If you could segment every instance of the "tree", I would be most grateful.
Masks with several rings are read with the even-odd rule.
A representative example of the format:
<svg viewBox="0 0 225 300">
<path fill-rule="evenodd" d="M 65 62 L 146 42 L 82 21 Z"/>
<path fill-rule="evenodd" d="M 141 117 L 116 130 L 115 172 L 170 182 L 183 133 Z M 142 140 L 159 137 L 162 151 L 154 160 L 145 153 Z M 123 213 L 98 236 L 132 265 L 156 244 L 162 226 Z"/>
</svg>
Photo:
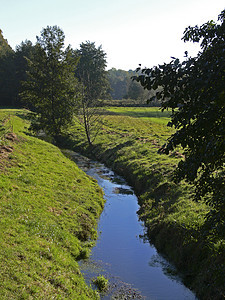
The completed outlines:
<svg viewBox="0 0 225 300">
<path fill-rule="evenodd" d="M 7 41 L 3 36 L 2 30 L 0 28 L 0 56 L 4 56 L 5 55 L 9 52 L 13 50 L 12 49 L 9 45 Z"/>
<path fill-rule="evenodd" d="M 14 77 L 15 72 L 14 57 L 14 52 L 10 46 L 8 44 L 7 40 L 3 38 L 2 32 L 0 29 L 0 105 L 3 106 L 14 106 L 15 102 L 15 91 L 14 87 L 15 81 L 15 75 Z"/>
<path fill-rule="evenodd" d="M 140 84 L 135 81 L 130 80 L 128 87 L 128 91 L 126 95 L 124 95 L 124 98 L 136 100 L 141 100 L 145 98 L 145 101 L 148 98 L 145 92 L 141 86 Z"/>
<path fill-rule="evenodd" d="M 128 101 L 125 101 L 129 99 L 135 100 L 136 104 L 140 105 L 145 104 L 146 107 L 146 101 L 149 97 L 150 96 L 150 92 L 146 90 L 144 90 L 140 84 L 132 80 L 132 78 L 135 74 L 135 71 L 131 70 L 127 71 L 119 69 L 111 68 L 113 69 L 108 70 L 107 73 L 109 79 L 110 87 L 110 94 L 113 100 L 119 100 L 126 99 L 124 102 L 124 105 L 127 105 Z M 157 106 L 160 103 L 156 102 L 151 102 L 151 105 Z"/>
<path fill-rule="evenodd" d="M 26 81 L 27 79 L 28 64 L 28 60 L 31 59 L 34 54 L 35 48 L 32 43 L 31 41 L 27 40 L 25 42 L 21 42 L 21 44 L 16 46 L 16 49 L 14 57 L 15 75 L 14 73 L 15 79 L 15 93 L 16 97 L 15 102 L 16 107 L 21 107 L 24 105 L 23 104 L 20 98 L 20 93 L 22 90 L 22 82 Z"/>
<path fill-rule="evenodd" d="M 131 80 L 129 72 L 128 72 L 124 70 L 112 68 L 113 69 L 108 70 L 107 73 L 109 79 L 110 87 L 110 92 L 112 99 L 119 100 L 123 99 L 124 96 L 127 95 L 128 91 L 128 87 Z"/>
<path fill-rule="evenodd" d="M 48 134 L 57 140 L 58 137 L 61 133 L 63 128 L 70 124 L 77 106 L 79 91 L 79 85 L 74 76 L 74 71 L 77 60 L 74 58 L 72 49 L 68 46 L 64 51 L 64 41 L 65 37 L 63 31 L 57 26 L 49 26 L 42 30 L 40 37 L 37 37 L 37 42 L 35 46 L 35 50 L 32 58 L 28 60 L 29 67 L 28 76 L 28 80 L 24 82 L 24 90 L 22 94 L 23 100 L 24 100 L 31 104 L 35 111 L 32 115 L 31 129 L 35 131 L 43 130 Z"/>
<path fill-rule="evenodd" d="M 109 88 L 109 84 L 107 74 L 105 70 L 106 66 L 106 54 L 100 45 L 97 49 L 95 43 L 87 41 L 88 42 L 80 44 L 80 49 L 76 51 L 76 56 L 80 58 L 76 69 L 75 74 L 79 81 L 82 85 L 81 111 L 82 118 L 82 122 L 84 125 L 85 131 L 89 145 L 91 145 L 100 127 L 100 119 L 99 108 L 101 105 L 101 100 L 107 95 Z"/>
<path fill-rule="evenodd" d="M 0 95 L 1 105 L 13 107 L 21 107 L 22 105 L 19 93 L 21 90 L 21 82 L 27 79 L 26 72 L 28 68 L 27 61 L 25 57 L 29 58 L 34 47 L 30 41 L 26 41 L 21 43 L 21 45 L 17 46 L 15 51 L 9 46 L 7 40 L 4 39 L 0 29 Z"/>
<path fill-rule="evenodd" d="M 178 59 L 173 58 L 170 63 L 147 69 L 138 68 L 137 71 L 141 72 L 135 79 L 141 83 L 143 87 L 149 90 L 156 90 L 159 86 L 161 88 L 152 99 L 156 98 L 162 100 L 162 109 L 172 108 L 173 111 L 171 121 L 168 125 L 173 126 L 177 129 L 176 133 L 172 135 L 165 146 L 160 150 L 167 154 L 172 150 L 181 145 L 184 149 L 185 159 L 180 162 L 175 173 L 175 180 L 179 181 L 185 179 L 195 185 L 195 199 L 203 198 L 211 206 L 211 210 L 207 216 L 207 223 L 213 232 L 224 235 L 225 217 L 225 171 L 224 167 L 225 161 L 225 54 L 225 10 L 219 15 L 218 22 L 209 21 L 201 26 L 189 27 L 185 30 L 183 38 L 184 41 L 200 42 L 201 50 L 196 57 L 192 58 L 186 53 L 186 59 L 182 62 Z"/>
</svg>

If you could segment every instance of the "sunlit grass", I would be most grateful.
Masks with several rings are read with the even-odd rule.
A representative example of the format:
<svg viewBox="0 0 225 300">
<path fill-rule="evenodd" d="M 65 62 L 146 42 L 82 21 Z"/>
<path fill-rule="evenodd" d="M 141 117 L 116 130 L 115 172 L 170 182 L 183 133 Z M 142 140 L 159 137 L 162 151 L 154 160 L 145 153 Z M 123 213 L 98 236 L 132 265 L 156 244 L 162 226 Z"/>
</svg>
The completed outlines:
<svg viewBox="0 0 225 300">
<path fill-rule="evenodd" d="M 0 121 L 10 112 L 10 121 L 17 138 L 13 141 L 6 140 L 7 144 L 14 148 L 7 156 L 1 158 L 0 183 L 0 226 L 1 236 L 0 265 L 1 269 L 0 280 L 0 299 L 96 299 L 97 295 L 91 288 L 87 286 L 79 270 L 77 260 L 88 255 L 92 245 L 91 241 L 97 237 L 96 227 L 98 218 L 102 210 L 104 202 L 101 191 L 94 180 L 87 177 L 74 163 L 64 156 L 58 148 L 34 137 L 27 135 L 26 122 L 15 115 L 19 113 L 22 117 L 21 111 L 0 111 Z"/>
<path fill-rule="evenodd" d="M 161 108 L 157 107 L 110 107 L 105 110 L 114 114 L 128 116 L 137 118 L 141 118 L 142 120 L 146 120 L 157 123 L 165 125 L 167 125 L 170 119 L 171 114 L 171 110 L 169 110 L 161 111 Z"/>
<path fill-rule="evenodd" d="M 67 140 L 68 146 L 88 154 L 95 155 L 99 160 L 103 161 L 108 165 L 124 176 L 133 187 L 138 195 L 140 207 L 138 214 L 145 224 L 147 229 L 148 237 L 155 245 L 159 251 L 161 251 L 175 263 L 179 270 L 191 275 L 188 282 L 204 297 L 209 293 L 217 296 L 218 290 L 222 291 L 224 286 L 224 268 L 223 262 L 224 244 L 222 237 L 207 235 L 205 228 L 205 217 L 210 208 L 203 202 L 195 202 L 193 196 L 194 188 L 183 181 L 179 184 L 172 181 L 173 172 L 180 160 L 184 159 L 182 149 L 178 149 L 167 155 L 158 152 L 160 148 L 176 130 L 165 125 L 169 119 L 169 111 L 166 115 L 155 108 L 135 108 L 113 107 L 106 110 L 101 129 L 91 149 L 87 144 L 84 131 L 76 121 L 69 131 L 71 137 Z M 204 285 L 207 280 L 211 282 L 210 286 Z"/>
<path fill-rule="evenodd" d="M 107 110 L 116 114 L 140 118 L 169 118 L 171 115 L 171 110 L 161 111 L 161 108 L 157 107 L 108 107 Z"/>
<path fill-rule="evenodd" d="M 111 115 L 106 113 L 101 130 L 95 141 L 94 146 L 97 147 L 96 155 L 114 167 L 121 168 L 128 179 L 135 187 L 138 193 L 142 195 L 140 199 L 143 203 L 150 200 L 155 206 L 154 210 L 149 211 L 148 223 L 161 222 L 166 222 L 170 223 L 174 221 L 177 225 L 190 227 L 192 222 L 195 227 L 196 220 L 200 222 L 199 215 L 201 215 L 201 225 L 203 224 L 204 216 L 207 211 L 207 206 L 195 203 L 192 198 L 192 187 L 186 186 L 182 189 L 183 184 L 175 185 L 172 181 L 172 174 L 178 163 L 182 158 L 182 152 L 174 151 L 169 156 L 159 153 L 160 148 L 175 130 L 165 125 L 170 118 L 164 117 L 171 112 L 162 112 L 157 108 L 138 108 L 112 107 L 107 110 L 115 114 Z M 76 122 L 70 130 L 75 145 L 84 149 L 85 145 L 85 134 Z M 163 206 L 163 218 L 161 214 Z M 146 210 L 143 214 L 146 218 Z"/>
<path fill-rule="evenodd" d="M 3 164 L 1 177 L 0 230 L 5 233 L 0 238 L 3 249 L 0 253 L 2 272 L 0 281 L 4 283 L 0 296 L 10 298 L 21 293 L 26 299 L 29 295 L 45 299 L 47 295 L 58 295 L 64 299 L 85 299 L 85 297 L 96 297 L 85 284 L 80 274 L 76 259 L 89 253 L 91 243 L 86 241 L 96 236 L 96 220 L 102 209 L 102 198 L 95 182 L 90 180 L 60 153 L 56 147 L 23 134 L 25 120 L 14 116 L 10 126 L 19 137 L 18 141 L 13 143 L 13 152 L 9 154 L 7 163 Z M 145 223 L 150 240 L 154 242 L 158 250 L 166 254 L 180 269 L 184 268 L 191 279 L 193 286 L 198 289 L 205 288 L 204 295 L 213 289 L 220 290 L 224 287 L 224 267 L 223 263 L 224 241 L 221 237 L 207 236 L 204 230 L 205 216 L 209 208 L 205 203 L 193 201 L 193 187 L 184 182 L 175 185 L 172 179 L 172 175 L 179 161 L 184 159 L 182 150 L 174 151 L 168 155 L 160 154 L 159 149 L 175 130 L 165 125 L 170 118 L 156 108 L 109 108 L 105 114 L 101 129 L 94 142 L 93 148 L 88 146 L 84 130 L 77 120 L 65 134 L 64 146 L 95 156 L 126 177 L 128 181 L 135 189 L 139 197 L 140 210 L 138 214 Z M 23 118 L 21 111 L 16 114 Z M 211 282 L 206 287 L 204 282 Z M 6 145 L 11 143 L 5 140 Z"/>
</svg>

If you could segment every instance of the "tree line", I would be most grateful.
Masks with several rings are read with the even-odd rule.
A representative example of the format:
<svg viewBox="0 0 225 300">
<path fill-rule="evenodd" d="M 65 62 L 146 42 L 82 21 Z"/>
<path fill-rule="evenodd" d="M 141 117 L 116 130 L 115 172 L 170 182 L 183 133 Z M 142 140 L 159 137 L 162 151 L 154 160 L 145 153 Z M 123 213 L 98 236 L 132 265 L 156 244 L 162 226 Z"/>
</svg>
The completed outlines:
<svg viewBox="0 0 225 300">
<path fill-rule="evenodd" d="M 108 70 L 108 76 L 111 90 L 110 91 L 111 98 L 114 100 L 131 99 L 135 100 L 139 100 L 143 99 L 147 100 L 148 95 L 148 91 L 145 91 L 141 86 L 141 85 L 131 79 L 131 78 L 135 73 L 136 72 L 131 70 L 127 71 L 124 71 L 126 70 L 111 68 L 113 69 Z"/>
<path fill-rule="evenodd" d="M 62 132 L 72 121 L 74 114 L 82 116 L 81 121 L 84 126 L 89 144 L 91 144 L 91 133 L 92 127 L 97 123 L 93 119 L 96 114 L 96 107 L 100 106 L 100 99 L 108 98 L 109 92 L 109 83 L 106 70 L 106 55 L 101 46 L 96 47 L 95 43 L 88 41 L 81 44 L 79 49 L 73 49 L 64 45 L 65 37 L 63 30 L 56 26 L 48 26 L 41 31 L 41 35 L 37 36 L 37 40 L 35 46 L 29 41 L 22 42 L 14 52 L 0 33 L 0 94 L 1 106 L 19 107 L 24 106 L 28 108 L 33 112 L 30 116 L 31 120 L 31 125 L 30 129 L 37 132 L 42 130 L 47 134 L 53 137 L 56 141 Z"/>
<path fill-rule="evenodd" d="M 3 36 L 0 30 L 0 106 L 17 107 L 22 107 L 25 105 L 21 100 L 20 93 L 22 89 L 21 83 L 26 80 L 27 76 L 26 73 L 28 69 L 28 64 L 26 58 L 31 58 L 34 53 L 35 47 L 31 41 L 27 40 L 19 45 L 17 45 L 15 51 L 10 46 L 7 41 Z M 138 103 L 146 104 L 146 100 L 152 95 L 152 93 L 142 88 L 140 84 L 135 81 L 133 81 L 131 77 L 135 75 L 135 70 L 124 71 L 126 70 L 112 68 L 104 73 L 108 76 L 104 79 L 108 81 L 107 86 L 107 91 L 101 96 L 104 98 L 110 100 L 123 100 L 124 104 L 130 99 L 135 101 Z M 159 101 L 154 101 L 154 105 L 160 106 Z M 81 43 L 84 51 L 85 43 Z M 95 53 L 90 51 L 89 56 Z M 79 48 L 76 52 L 79 53 Z M 153 106 L 153 103 L 149 104 Z"/>
</svg>

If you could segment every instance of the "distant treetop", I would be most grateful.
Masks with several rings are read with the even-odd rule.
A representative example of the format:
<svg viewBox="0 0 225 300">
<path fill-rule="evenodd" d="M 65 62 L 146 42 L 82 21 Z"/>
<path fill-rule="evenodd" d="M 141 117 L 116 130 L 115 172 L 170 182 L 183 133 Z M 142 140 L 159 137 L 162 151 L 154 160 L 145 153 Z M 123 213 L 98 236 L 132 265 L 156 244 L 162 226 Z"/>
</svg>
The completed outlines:
<svg viewBox="0 0 225 300">
<path fill-rule="evenodd" d="M 4 55 L 8 52 L 13 50 L 12 49 L 9 45 L 7 40 L 5 39 L 4 39 L 2 30 L 0 28 L 0 56 Z"/>
</svg>

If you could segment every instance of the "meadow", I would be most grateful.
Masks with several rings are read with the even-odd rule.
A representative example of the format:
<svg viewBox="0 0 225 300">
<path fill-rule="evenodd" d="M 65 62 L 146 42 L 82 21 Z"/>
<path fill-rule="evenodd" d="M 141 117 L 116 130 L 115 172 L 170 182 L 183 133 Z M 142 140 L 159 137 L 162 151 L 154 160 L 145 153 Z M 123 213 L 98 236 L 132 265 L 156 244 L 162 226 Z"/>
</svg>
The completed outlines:
<svg viewBox="0 0 225 300">
<path fill-rule="evenodd" d="M 163 154 L 158 150 L 175 130 L 165 125 L 169 122 L 170 111 L 162 112 L 157 108 L 108 107 L 103 115 L 101 128 L 94 142 L 92 147 L 88 146 L 83 128 L 76 120 L 69 131 L 70 137 L 63 140 L 65 147 L 71 148 L 98 159 L 125 177 L 134 188 L 139 199 L 140 209 L 138 213 L 140 218 L 144 221 L 147 229 L 147 237 L 156 247 L 162 253 L 174 263 L 183 275 L 184 283 L 197 292 L 200 299 L 220 299 L 224 295 L 225 277 L 224 257 L 225 243 L 222 237 L 216 237 L 206 233 L 205 217 L 210 208 L 203 201 L 195 202 L 193 198 L 194 187 L 185 182 L 175 183 L 172 177 L 178 162 L 185 158 L 180 148 L 167 155 Z"/>
<path fill-rule="evenodd" d="M 165 126 L 168 122 L 170 118 L 171 113 L 170 109 L 162 112 L 159 107 L 111 107 L 106 110 L 109 112 L 117 114 L 115 115 L 120 115 L 133 117 L 138 118 L 147 119 L 156 123 L 165 124 Z"/>
<path fill-rule="evenodd" d="M 79 269 L 78 260 L 88 256 L 97 236 L 96 228 L 99 216 L 104 206 L 104 201 L 102 193 L 95 180 L 88 177 L 70 160 L 63 155 L 59 149 L 51 144 L 29 135 L 27 128 L 29 124 L 26 120 L 26 111 L 0 110 L 0 117 L 1 128 L 0 135 L 1 140 L 0 145 L 0 229 L 1 233 L 0 238 L 1 247 L 0 252 L 0 299 L 99 299 L 98 293 L 92 290 L 85 282 Z"/>
<path fill-rule="evenodd" d="M 26 111 L 1 110 L 0 117 L 1 159 L 0 163 L 1 173 L 0 181 L 1 189 L 0 217 L 1 241 L 0 263 L 2 271 L 0 277 L 1 286 L 0 291 L 1 299 L 29 298 L 52 299 L 53 295 L 57 299 L 95 299 L 99 295 L 85 284 L 77 263 L 80 258 L 87 257 L 97 236 L 96 229 L 98 218 L 103 208 L 104 202 L 101 191 L 94 180 L 87 177 L 56 147 L 29 134 Z M 224 259 L 225 241 L 220 237 L 207 234 L 205 223 L 205 215 L 210 209 L 203 201 L 195 202 L 193 198 L 193 187 L 184 182 L 174 183 L 172 176 L 178 162 L 184 158 L 181 148 L 166 155 L 158 151 L 175 130 L 165 125 L 169 122 L 170 112 L 162 112 L 157 108 L 140 108 L 108 107 L 102 116 L 101 128 L 92 146 L 88 145 L 83 127 L 75 117 L 73 125 L 61 137 L 60 147 L 74 150 L 98 159 L 125 177 L 134 188 L 139 200 L 140 208 L 138 212 L 140 219 L 144 221 L 146 228 L 146 238 L 156 246 L 157 250 L 173 262 L 181 273 L 185 284 L 196 292 L 199 299 L 224 299 L 225 273 Z"/>
</svg>

